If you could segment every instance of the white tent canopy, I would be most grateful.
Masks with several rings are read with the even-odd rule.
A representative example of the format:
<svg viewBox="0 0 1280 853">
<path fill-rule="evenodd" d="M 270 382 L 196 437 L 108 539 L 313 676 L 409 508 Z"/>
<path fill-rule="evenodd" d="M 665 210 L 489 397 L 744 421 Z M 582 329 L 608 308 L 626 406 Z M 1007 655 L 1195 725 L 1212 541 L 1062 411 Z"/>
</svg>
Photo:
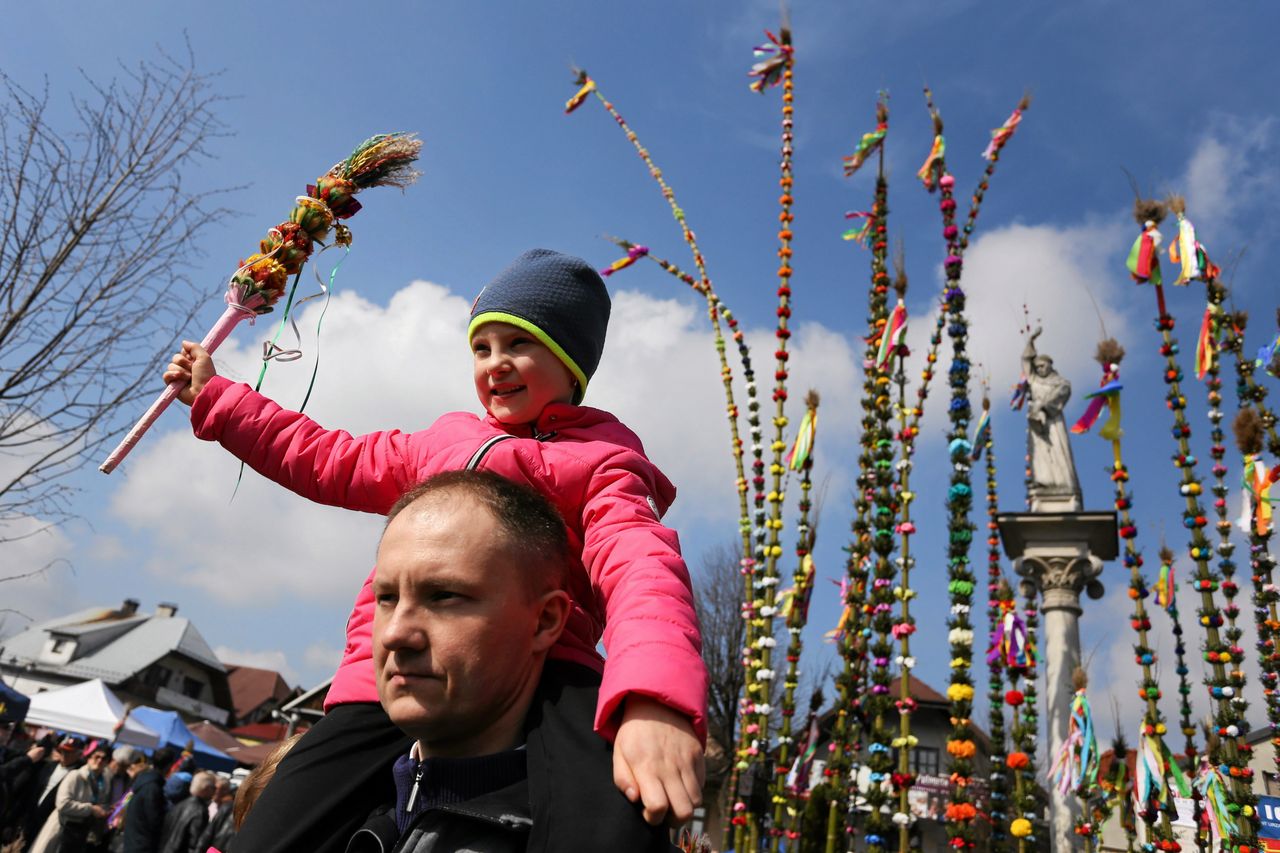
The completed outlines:
<svg viewBox="0 0 1280 853">
<path fill-rule="evenodd" d="M 98 678 L 58 690 L 39 693 L 30 697 L 31 703 L 25 722 L 28 726 L 37 725 L 77 734 L 148 748 L 157 748 L 161 742 L 158 734 L 135 720 L 125 718 L 125 707 L 118 697 Z"/>
</svg>

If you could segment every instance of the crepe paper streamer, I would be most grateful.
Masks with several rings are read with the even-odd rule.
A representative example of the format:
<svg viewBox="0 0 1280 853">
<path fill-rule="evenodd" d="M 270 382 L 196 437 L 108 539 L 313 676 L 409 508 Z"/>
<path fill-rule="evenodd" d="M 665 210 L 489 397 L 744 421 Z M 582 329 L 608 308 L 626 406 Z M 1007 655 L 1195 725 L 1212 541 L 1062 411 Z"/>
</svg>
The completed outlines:
<svg viewBox="0 0 1280 853">
<path fill-rule="evenodd" d="M 808 610 L 812 589 L 812 583 L 815 576 L 815 566 L 811 555 L 807 554 L 802 558 L 800 574 L 804 577 L 798 588 L 794 586 L 787 589 L 780 593 L 778 597 L 778 605 L 780 613 L 785 619 L 791 619 L 793 615 L 802 620 L 807 620 Z"/>
<path fill-rule="evenodd" d="M 1243 511 L 1240 526 L 1245 533 L 1251 532 L 1251 526 L 1261 536 L 1266 536 L 1271 532 L 1272 505 L 1276 501 L 1270 497 L 1269 493 L 1280 472 L 1280 466 L 1269 472 L 1265 464 L 1258 455 L 1251 455 L 1244 456 L 1244 471 L 1242 480 L 1244 489 Z"/>
<path fill-rule="evenodd" d="M 590 94 L 596 90 L 596 83 L 583 73 L 580 79 L 580 88 L 566 103 L 564 113 L 570 114 L 580 107 Z"/>
<path fill-rule="evenodd" d="M 1230 783 L 1223 776 L 1217 767 L 1211 764 L 1206 758 L 1201 765 L 1194 784 L 1207 806 L 1207 812 L 1214 848 L 1223 840 L 1235 837 L 1238 833 L 1238 828 L 1231 812 L 1229 794 Z"/>
<path fill-rule="evenodd" d="M 1279 375 L 1274 369 L 1276 365 L 1276 354 L 1278 349 L 1280 349 L 1280 334 L 1271 343 L 1259 348 L 1257 355 L 1254 361 L 1254 366 L 1263 368 L 1265 372 L 1274 377 Z"/>
<path fill-rule="evenodd" d="M 388 185 L 406 188 L 421 175 L 411 167 L 423 145 L 413 134 L 394 133 L 372 136 L 308 188 L 308 196 L 299 197 L 288 221 L 271 229 L 260 245 L 260 252 L 250 256 L 230 278 L 224 298 L 227 307 L 200 344 L 213 354 L 241 321 L 249 320 L 251 325 L 258 315 L 269 313 L 284 293 L 289 276 L 297 276 L 311 255 L 315 243 L 322 241 L 333 227 L 337 242 L 350 244 L 349 229 L 335 220 L 352 217 L 362 206 L 353 196 L 365 188 Z M 183 385 L 178 382 L 170 384 L 98 469 L 107 475 L 117 467 L 166 408 L 178 397 Z"/>
<path fill-rule="evenodd" d="M 1157 286 L 1163 284 L 1158 252 L 1163 237 L 1153 221 L 1148 220 L 1144 225 L 1144 229 L 1132 245 L 1126 265 L 1134 281 L 1141 284 L 1149 282 Z"/>
<path fill-rule="evenodd" d="M 1022 113 L 1025 108 L 1025 104 L 1020 104 L 1012 113 L 1002 126 L 991 131 L 992 138 L 982 155 L 984 159 L 992 161 L 998 158 L 999 152 L 1013 135 L 1022 118 Z"/>
<path fill-rule="evenodd" d="M 1065 796 L 1074 792 L 1085 797 L 1096 783 L 1098 767 L 1098 752 L 1091 708 L 1084 689 L 1076 690 L 1072 699 L 1067 734 L 1060 747 L 1050 772 L 1051 783 Z"/>
<path fill-rule="evenodd" d="M 1029 392 L 1029 380 L 1025 375 L 1020 377 L 1019 381 L 1013 388 L 1009 405 L 1011 411 L 1020 411 L 1024 406 L 1028 398 Z"/>
<path fill-rule="evenodd" d="M 989 402 L 985 401 L 982 414 L 975 429 L 970 458 L 975 461 L 979 460 L 982 456 L 983 450 L 989 438 L 990 432 L 990 419 Z"/>
<path fill-rule="evenodd" d="M 1173 781 L 1173 788 L 1180 796 L 1187 797 L 1191 796 L 1191 785 L 1161 738 L 1146 733 L 1145 728 L 1139 733 L 1137 756 L 1137 782 L 1135 792 L 1139 803 L 1143 804 L 1153 801 L 1162 805 L 1169 805 L 1170 786 L 1169 779 Z"/>
<path fill-rule="evenodd" d="M 818 714 L 811 712 L 804 736 L 801 742 L 803 748 L 798 755 L 787 774 L 785 782 L 786 786 L 794 791 L 801 792 L 808 789 L 808 769 L 811 765 L 816 754 L 818 741 L 820 737 L 818 721 Z"/>
<path fill-rule="evenodd" d="M 1174 284 L 1186 287 L 1193 279 L 1207 281 L 1218 278 L 1220 269 L 1210 261 L 1202 245 L 1197 241 L 1194 226 L 1182 213 L 1177 213 L 1178 232 L 1176 237 L 1169 245 L 1169 256 L 1172 263 L 1180 265 L 1179 275 Z"/>
<path fill-rule="evenodd" d="M 797 432 L 795 440 L 786 458 L 786 463 L 790 470 L 799 471 L 805 464 L 809 460 L 816 434 L 816 410 L 808 409 L 803 417 Z"/>
<path fill-rule="evenodd" d="M 924 163 L 917 173 L 918 178 L 928 191 L 932 192 L 936 187 L 939 172 L 942 172 L 939 163 L 945 159 L 945 137 L 940 133 L 935 135 L 930 151 Z"/>
<path fill-rule="evenodd" d="M 1033 662 L 1035 655 L 1035 647 L 1028 635 L 1027 627 L 1018 613 L 1015 601 L 1001 602 L 1002 614 L 990 639 L 986 661 L 991 665 L 1001 660 L 1007 668 L 1018 670 L 1025 669 Z"/>
<path fill-rule="evenodd" d="M 1203 379 L 1212 367 L 1216 356 L 1215 335 L 1215 311 L 1213 305 L 1208 305 L 1205 311 L 1197 339 L 1197 344 L 1195 356 L 1196 372 L 1197 379 Z"/>
<path fill-rule="evenodd" d="M 859 170 L 869 157 L 882 147 L 888 128 L 887 120 L 881 120 L 873 131 L 863 134 L 853 153 L 843 158 L 844 172 L 844 177 L 851 177 Z"/>
<path fill-rule="evenodd" d="M 613 262 L 610 266 L 599 271 L 603 277 L 609 277 L 614 273 L 629 267 L 642 257 L 646 256 L 649 251 L 647 246 L 639 245 L 630 247 L 626 256 Z"/>
<path fill-rule="evenodd" d="M 784 71 L 793 59 L 793 47 L 791 43 L 791 33 L 788 27 L 782 26 L 777 37 L 770 30 L 765 33 L 770 43 L 756 46 L 753 51 L 757 61 L 748 72 L 749 76 L 756 78 L 750 84 L 750 90 L 763 93 L 766 88 L 777 86 L 782 80 Z"/>
<path fill-rule="evenodd" d="M 1100 434 L 1105 438 L 1113 438 L 1118 436 L 1119 424 L 1119 392 L 1123 387 L 1117 378 L 1104 383 L 1101 388 L 1085 396 L 1090 402 L 1085 412 L 1071 428 L 1071 433 L 1080 434 L 1088 432 L 1096 422 L 1103 408 L 1107 407 L 1111 412 L 1109 419 Z"/>
<path fill-rule="evenodd" d="M 887 370 L 894 356 L 902 353 L 905 347 L 907 328 L 907 311 L 903 300 L 899 299 L 890 315 L 881 335 L 879 351 L 876 358 L 877 368 L 881 371 Z"/>
<path fill-rule="evenodd" d="M 845 214 L 845 219 L 852 219 L 861 218 L 865 220 L 861 228 L 851 228 L 843 232 L 842 239 L 855 242 L 866 247 L 876 225 L 876 218 L 871 212 L 861 211 L 852 211 Z"/>
<path fill-rule="evenodd" d="M 1170 563 L 1162 562 L 1154 588 L 1154 592 L 1156 604 L 1167 612 L 1171 612 L 1175 604 L 1176 584 L 1174 567 Z"/>
</svg>

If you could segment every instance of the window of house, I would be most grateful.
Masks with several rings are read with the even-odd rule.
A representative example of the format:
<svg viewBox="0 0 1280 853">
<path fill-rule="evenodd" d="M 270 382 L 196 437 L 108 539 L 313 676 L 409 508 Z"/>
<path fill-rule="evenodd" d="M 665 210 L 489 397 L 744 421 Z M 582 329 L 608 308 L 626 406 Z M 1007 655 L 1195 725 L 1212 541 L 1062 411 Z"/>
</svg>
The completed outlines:
<svg viewBox="0 0 1280 853">
<path fill-rule="evenodd" d="M 939 748 L 923 747 L 914 747 L 911 752 L 912 769 L 918 775 L 932 775 L 936 776 L 941 774 L 940 753 Z"/>
<path fill-rule="evenodd" d="M 55 639 L 52 644 L 51 651 L 52 654 L 60 654 L 69 650 L 72 644 L 71 640 L 63 638 L 64 639 Z"/>
<path fill-rule="evenodd" d="M 158 664 L 147 669 L 143 676 L 143 681 L 147 686 L 154 687 L 162 687 L 167 685 L 171 670 Z"/>
<path fill-rule="evenodd" d="M 201 695 L 203 684 L 196 679 L 189 677 L 184 677 L 182 691 L 184 695 L 192 698 L 199 699 Z"/>
</svg>

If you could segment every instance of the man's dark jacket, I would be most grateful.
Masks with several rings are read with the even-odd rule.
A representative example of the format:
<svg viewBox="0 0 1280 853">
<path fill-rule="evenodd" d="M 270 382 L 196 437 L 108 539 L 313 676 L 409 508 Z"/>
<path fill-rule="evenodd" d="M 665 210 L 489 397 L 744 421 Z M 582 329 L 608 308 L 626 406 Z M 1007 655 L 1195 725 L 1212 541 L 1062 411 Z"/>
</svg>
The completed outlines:
<svg viewBox="0 0 1280 853">
<path fill-rule="evenodd" d="M 189 796 L 171 808 L 164 821 L 164 839 L 160 853 L 195 853 L 198 840 L 208 823 L 208 809 L 209 801 L 195 796 Z"/>
<path fill-rule="evenodd" d="M 401 837 L 391 808 L 380 809 L 353 835 L 346 853 L 455 853 L 462 850 L 471 853 L 525 853 L 532 823 L 527 779 L 515 784 L 462 803 L 439 806 L 417 815 Z"/>
<path fill-rule="evenodd" d="M 348 846 L 348 853 L 452 853 L 459 850 L 480 853 L 669 853 L 674 850 L 665 830 L 645 824 L 639 808 L 627 801 L 613 783 L 611 747 L 592 730 L 601 676 L 582 666 L 548 660 L 525 721 L 527 780 L 458 805 L 443 806 L 424 813 L 410 827 L 400 846 L 396 846 L 396 828 L 391 811 L 377 811 L 351 841 L 372 846 Z"/>
<path fill-rule="evenodd" d="M 164 775 L 152 767 L 136 775 L 132 788 L 132 796 L 124 816 L 124 853 L 160 853 L 167 803 L 163 795 Z"/>
</svg>

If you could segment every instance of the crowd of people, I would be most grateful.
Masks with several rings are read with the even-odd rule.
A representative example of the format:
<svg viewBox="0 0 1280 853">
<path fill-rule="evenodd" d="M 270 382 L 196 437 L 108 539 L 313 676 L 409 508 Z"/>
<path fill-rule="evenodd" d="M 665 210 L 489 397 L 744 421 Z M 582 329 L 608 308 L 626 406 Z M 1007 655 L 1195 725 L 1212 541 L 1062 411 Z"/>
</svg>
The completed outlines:
<svg viewBox="0 0 1280 853">
<path fill-rule="evenodd" d="M 164 747 L 149 753 L 131 746 L 113 746 L 105 741 L 47 735 L 37 740 L 24 726 L 16 725 L 7 734 L 7 743 L 0 756 L 0 852 L 5 853 L 206 853 L 210 850 L 227 851 L 235 830 L 236 787 L 228 777 L 197 769 L 190 756 Z"/>
</svg>

